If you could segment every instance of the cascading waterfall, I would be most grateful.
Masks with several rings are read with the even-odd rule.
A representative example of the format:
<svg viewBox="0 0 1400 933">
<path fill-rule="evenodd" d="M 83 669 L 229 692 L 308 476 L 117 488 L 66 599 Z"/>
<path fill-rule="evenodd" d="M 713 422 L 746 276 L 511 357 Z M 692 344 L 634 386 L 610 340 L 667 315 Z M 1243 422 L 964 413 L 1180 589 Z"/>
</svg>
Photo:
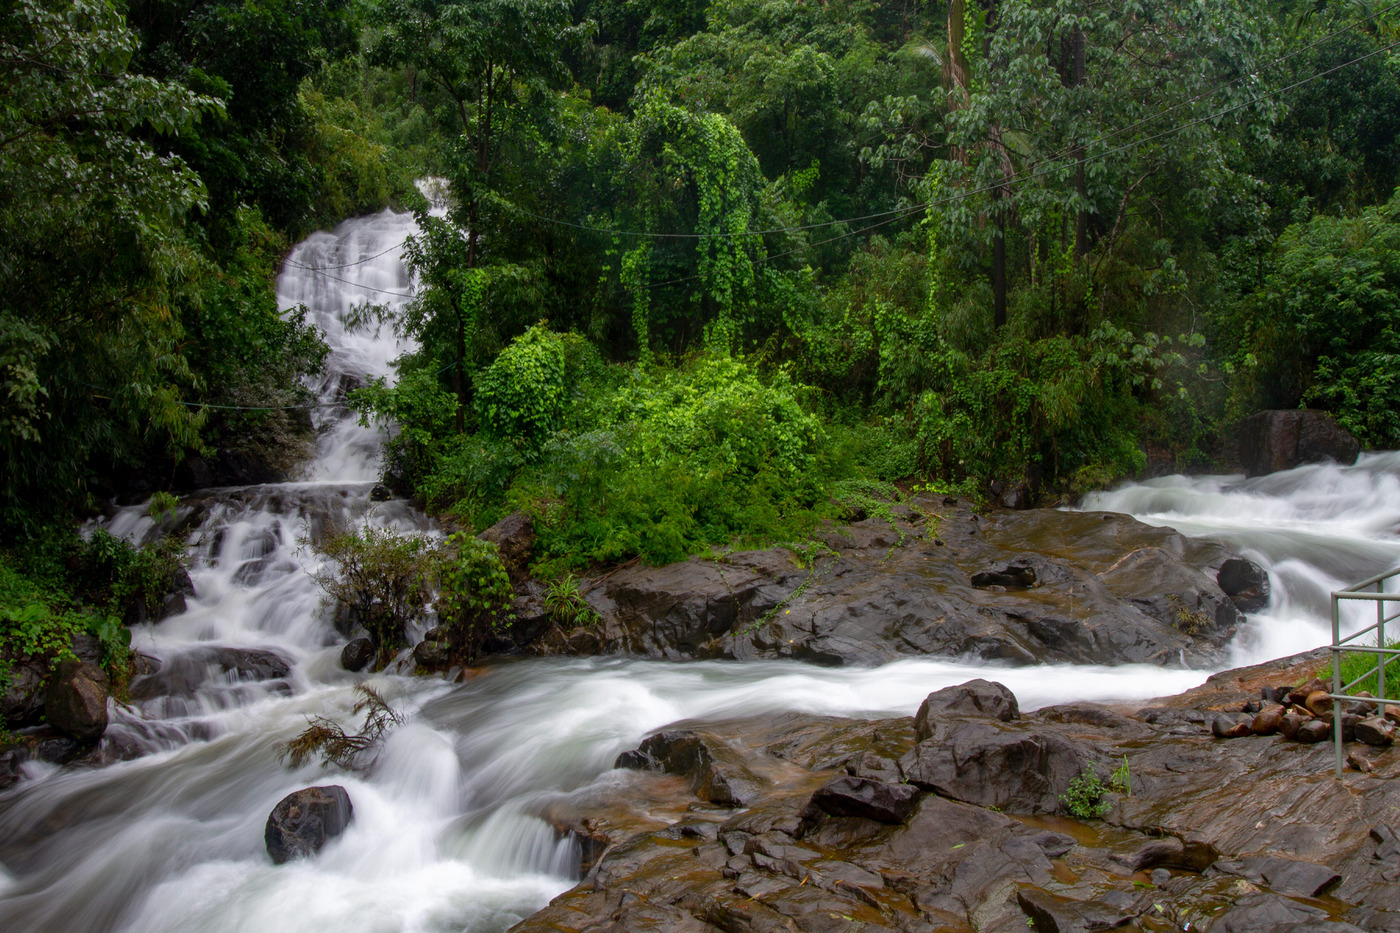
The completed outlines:
<svg viewBox="0 0 1400 933">
<path fill-rule="evenodd" d="M 188 528 L 197 596 L 181 616 L 135 630 L 133 647 L 170 665 L 215 648 L 268 649 L 290 662 L 288 676 L 259 684 L 214 675 L 189 695 L 117 706 L 105 742 L 142 754 L 99 770 L 63 770 L 31 764 L 25 781 L 0 796 L 0 929 L 86 931 L 501 931 L 574 883 L 579 853 L 541 816 L 550 808 L 630 777 L 610 768 L 615 756 L 654 729 L 684 718 L 794 711 L 836 715 L 908 715 L 931 689 L 988 674 L 985 666 L 948 660 L 907 659 L 874 670 L 828 669 L 783 662 L 670 664 L 614 659 L 520 660 L 494 665 L 462 685 L 431 678 L 350 675 L 337 662 L 341 641 L 309 575 L 320 560 L 306 543 L 328 526 L 366 520 L 415 531 L 432 530 L 427 518 L 402 502 L 369 503 L 382 435 L 359 425 L 344 405 L 344 392 L 368 377 L 387 376 L 402 347 L 387 333 L 346 332 L 341 317 L 363 301 L 399 303 L 410 285 L 399 246 L 415 227 L 409 216 L 385 212 L 311 237 L 293 251 L 278 285 L 284 307 L 306 303 L 333 348 L 327 376 L 317 388 L 317 453 L 299 482 L 189 495 L 164 527 Z M 1249 627 L 1237 649 L 1243 661 L 1324 642 L 1326 591 L 1400 561 L 1400 454 L 1368 456 L 1356 468 L 1312 467 L 1264 479 L 1212 478 L 1162 480 L 1103 494 L 1090 503 L 1225 540 L 1272 571 L 1275 601 Z M 389 736 L 369 773 L 328 773 L 311 764 L 293 771 L 275 750 L 316 715 L 347 722 L 359 681 L 377 687 L 410 721 Z M 1154 667 L 1089 668 L 1048 665 L 995 671 L 1028 708 L 1071 699 L 1130 700 L 1178 692 L 1202 681 L 1203 673 Z M 263 823 L 277 800 L 295 789 L 324 782 L 345 785 L 355 805 L 355 822 L 315 858 L 275 867 L 263 849 Z M 108 530 L 140 541 L 157 530 L 144 509 L 132 507 L 110 517 Z"/>
<path fill-rule="evenodd" d="M 1251 479 L 1239 476 L 1167 477 L 1085 497 L 1082 508 L 1124 512 L 1150 524 L 1171 526 L 1184 533 L 1218 540 L 1268 570 L 1273 585 L 1269 607 L 1251 616 L 1232 647 L 1236 664 L 1254 663 L 1331 643 L 1330 593 L 1400 565 L 1400 452 L 1364 454 L 1355 465 L 1317 464 Z M 1362 606 L 1345 607 L 1344 628 L 1351 631 L 1361 627 Z"/>
</svg>

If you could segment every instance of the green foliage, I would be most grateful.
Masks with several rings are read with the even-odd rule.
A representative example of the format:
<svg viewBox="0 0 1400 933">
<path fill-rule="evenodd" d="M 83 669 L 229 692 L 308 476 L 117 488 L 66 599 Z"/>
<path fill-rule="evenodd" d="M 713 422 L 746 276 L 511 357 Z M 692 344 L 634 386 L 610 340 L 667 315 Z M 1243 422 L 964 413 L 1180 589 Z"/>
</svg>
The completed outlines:
<svg viewBox="0 0 1400 933">
<path fill-rule="evenodd" d="M 547 584 L 543 599 L 545 607 L 551 618 L 555 623 L 565 627 L 590 626 L 597 624 L 600 620 L 600 616 L 585 600 L 577 577 L 571 573 L 567 573 Z"/>
<path fill-rule="evenodd" d="M 438 375 L 425 369 L 401 370 L 398 381 L 391 387 L 383 378 L 372 380 L 365 386 L 349 393 L 349 402 L 360 414 L 360 423 L 393 425 L 398 429 L 386 444 L 384 455 L 384 477 L 391 485 L 400 489 L 413 489 L 436 468 L 436 450 L 440 439 L 449 434 L 458 406 L 457 398 L 441 387 Z"/>
<path fill-rule="evenodd" d="M 1380 695 L 1376 673 L 1378 666 L 1378 655 L 1359 652 L 1343 652 L 1341 670 L 1343 685 L 1368 675 L 1348 691 L 1353 694 L 1365 691 L 1375 696 Z M 1384 696 L 1391 698 L 1400 697 L 1400 662 L 1394 655 L 1386 658 L 1386 688 Z M 1317 676 L 1330 682 L 1331 671 L 1329 667 L 1318 672 Z M 1388 640 L 1385 647 L 1400 648 L 1400 640 Z"/>
<path fill-rule="evenodd" d="M 484 432 L 496 438 L 513 440 L 530 455 L 537 451 L 544 440 L 560 427 L 566 395 L 564 339 L 538 323 L 508 345 L 476 379 L 476 394 L 480 423 Z"/>
<path fill-rule="evenodd" d="M 405 642 L 405 625 L 425 611 L 432 598 L 441 559 L 441 546 L 430 538 L 366 524 L 359 529 L 332 534 L 316 546 L 332 564 L 319 567 L 312 575 L 329 605 L 347 607 L 375 644 L 382 662 Z"/>
<path fill-rule="evenodd" d="M 1080 819 L 1097 819 L 1105 815 L 1113 805 L 1106 797 L 1111 793 L 1131 794 L 1131 777 L 1126 756 L 1106 783 L 1099 777 L 1096 767 L 1091 764 L 1072 780 L 1059 798 L 1070 814 Z"/>
<path fill-rule="evenodd" d="M 441 587 L 436 606 L 439 618 L 446 629 L 455 656 L 468 663 L 477 657 L 487 639 L 510 620 L 509 608 L 513 593 L 510 579 L 501 559 L 498 546 L 464 533 L 456 533 L 448 539 L 440 573 Z"/>
<path fill-rule="evenodd" d="M 1250 347 L 1259 364 L 1250 372 L 1256 396 L 1283 407 L 1306 403 L 1333 410 L 1340 422 L 1370 446 L 1400 447 L 1400 384 L 1395 363 L 1400 357 L 1400 197 L 1398 193 L 1387 203 L 1350 218 L 1319 216 L 1287 228 L 1275 246 L 1269 271 L 1252 302 L 1253 336 Z"/>
</svg>

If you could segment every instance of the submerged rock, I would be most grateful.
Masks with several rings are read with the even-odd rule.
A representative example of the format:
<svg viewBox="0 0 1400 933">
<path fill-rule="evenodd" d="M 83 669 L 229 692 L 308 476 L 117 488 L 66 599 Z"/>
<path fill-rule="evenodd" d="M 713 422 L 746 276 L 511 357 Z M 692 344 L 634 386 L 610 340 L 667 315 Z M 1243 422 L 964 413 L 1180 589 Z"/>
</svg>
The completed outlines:
<svg viewBox="0 0 1400 933">
<path fill-rule="evenodd" d="M 353 818 L 353 806 L 345 789 L 337 785 L 309 787 L 284 797 L 272 811 L 265 826 L 265 846 L 274 863 L 281 864 L 293 859 L 312 855 L 319 851 L 328 840 L 342 833 Z"/>
<path fill-rule="evenodd" d="M 276 681 L 291 675 L 291 665 L 286 659 L 271 650 L 220 646 L 198 648 L 164 660 L 155 672 L 136 677 L 131 683 L 130 692 L 132 699 L 143 700 L 159 697 L 191 697 L 208 683 L 219 683 Z"/>
</svg>

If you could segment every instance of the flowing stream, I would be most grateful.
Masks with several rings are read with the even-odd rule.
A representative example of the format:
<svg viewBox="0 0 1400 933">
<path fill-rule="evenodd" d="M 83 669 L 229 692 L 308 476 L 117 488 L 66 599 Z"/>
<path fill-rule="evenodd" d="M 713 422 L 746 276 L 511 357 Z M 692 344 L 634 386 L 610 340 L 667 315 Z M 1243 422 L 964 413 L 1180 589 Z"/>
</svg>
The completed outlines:
<svg viewBox="0 0 1400 933">
<path fill-rule="evenodd" d="M 1053 666 L 995 670 L 951 660 L 909 659 L 872 670 L 814 668 L 795 663 L 665 663 L 615 659 L 520 660 L 495 664 L 464 684 L 391 675 L 355 676 L 339 667 L 340 636 L 310 576 L 319 559 L 305 542 L 332 524 L 368 520 L 405 530 L 432 531 L 431 522 L 403 502 L 370 503 L 381 435 L 359 425 L 343 404 L 346 391 L 367 377 L 391 375 L 390 362 L 405 349 L 389 334 L 347 333 L 342 315 L 361 302 L 400 303 L 411 284 L 401 261 L 402 239 L 414 231 L 412 217 L 386 212 L 311 237 L 292 252 L 278 285 L 284 307 L 306 303 L 333 348 L 328 373 L 317 389 L 318 451 L 299 482 L 206 492 L 185 498 L 173 523 L 188 530 L 197 595 L 181 616 L 134 630 L 133 648 L 171 664 L 216 647 L 271 649 L 291 663 L 290 677 L 261 684 L 215 675 L 190 695 L 116 707 L 104 744 L 139 751 L 141 756 L 94 771 L 29 764 L 25 781 L 0 796 L 0 929 L 11 931 L 476 931 L 503 930 L 575 883 L 579 854 L 541 815 L 551 806 L 624 779 L 610 763 L 649 732 L 679 719 L 795 710 L 836 715 L 910 715 L 929 691 L 977 676 L 993 676 L 1015 690 L 1024 709 L 1072 699 L 1135 700 L 1177 692 L 1202 682 L 1206 672 L 1145 667 L 1096 668 Z M 1256 480 L 1222 477 L 1159 480 L 1096 496 L 1086 507 L 1111 509 L 1228 542 L 1271 570 L 1274 600 L 1236 639 L 1234 662 L 1245 663 L 1325 643 L 1328 591 L 1400 563 L 1400 454 L 1367 455 L 1356 467 L 1310 467 Z M 319 715 L 352 725 L 353 685 L 372 682 L 410 721 L 392 733 L 369 774 L 344 774 L 284 765 L 275 748 Z M 327 782 L 346 786 L 356 810 L 351 827 L 313 859 L 274 867 L 264 850 L 263 825 L 276 801 L 298 788 Z M 157 530 L 144 508 L 129 508 L 106 520 L 111 531 L 140 541 Z"/>
</svg>

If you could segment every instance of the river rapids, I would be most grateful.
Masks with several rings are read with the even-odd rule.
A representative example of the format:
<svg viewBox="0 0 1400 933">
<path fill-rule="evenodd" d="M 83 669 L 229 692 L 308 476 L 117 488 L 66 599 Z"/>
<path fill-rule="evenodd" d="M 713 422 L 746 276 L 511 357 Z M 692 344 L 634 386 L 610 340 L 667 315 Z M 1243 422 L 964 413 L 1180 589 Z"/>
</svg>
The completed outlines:
<svg viewBox="0 0 1400 933">
<path fill-rule="evenodd" d="M 369 503 L 382 438 L 344 407 L 344 391 L 367 377 L 392 375 L 391 361 L 407 349 L 389 333 L 348 332 L 341 324 L 348 311 L 365 302 L 401 304 L 413 286 L 402 262 L 402 240 L 416 230 L 411 216 L 386 211 L 313 236 L 294 249 L 278 282 L 282 307 L 306 304 L 332 347 L 327 374 L 316 388 L 318 449 L 298 482 L 202 492 L 183 500 L 177 520 L 188 523 L 196 596 L 181 616 L 134 630 L 133 648 L 166 662 L 208 645 L 271 649 L 293 663 L 285 684 L 254 684 L 215 679 L 191 697 L 116 707 L 107 736 L 144 754 L 98 770 L 67 770 L 29 763 L 24 781 L 0 795 L 0 931 L 357 932 L 502 931 L 575 883 L 580 855 L 540 814 L 619 778 L 610 763 L 652 730 L 681 719 L 790 710 L 835 715 L 909 715 L 931 690 L 982 675 L 1007 683 L 1026 709 L 1068 700 L 1135 700 L 1175 693 L 1199 684 L 1211 672 L 1136 666 L 1093 668 L 1054 665 L 1001 669 L 947 659 L 910 659 L 867 670 L 818 668 L 787 662 L 673 664 L 623 659 L 515 660 L 494 664 L 468 682 L 344 672 L 338 661 L 341 642 L 310 575 L 319 559 L 303 542 L 326 523 L 366 520 L 406 530 L 434 532 L 431 521 L 404 502 Z M 1400 564 L 1400 453 L 1367 454 L 1353 467 L 1311 466 L 1256 479 L 1228 476 L 1160 479 L 1090 496 L 1082 508 L 1117 511 L 1226 544 L 1265 567 L 1273 580 L 1272 603 L 1243 626 L 1231 649 L 1230 666 L 1260 661 L 1328 643 L 1331 591 Z M 287 767 L 275 749 L 318 715 L 352 725 L 353 685 L 369 681 L 409 718 L 388 740 L 369 774 L 327 773 L 318 766 Z M 346 786 L 356 809 L 351 827 L 314 858 L 275 867 L 264 850 L 263 826 L 274 804 L 293 790 L 326 782 Z M 109 531 L 140 541 L 156 530 L 144 507 L 132 507 L 104 520 Z"/>
</svg>

